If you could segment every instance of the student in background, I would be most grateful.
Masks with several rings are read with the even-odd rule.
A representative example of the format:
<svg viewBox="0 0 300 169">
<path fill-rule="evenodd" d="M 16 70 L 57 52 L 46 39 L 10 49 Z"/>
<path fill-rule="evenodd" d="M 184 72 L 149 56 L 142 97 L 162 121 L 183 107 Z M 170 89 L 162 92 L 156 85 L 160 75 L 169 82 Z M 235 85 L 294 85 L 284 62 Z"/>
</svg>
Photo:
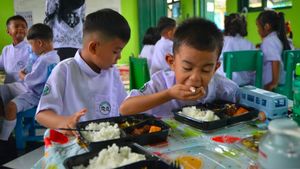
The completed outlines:
<svg viewBox="0 0 300 169">
<path fill-rule="evenodd" d="M 151 65 L 152 57 L 154 50 L 154 46 L 159 39 L 160 39 L 160 35 L 157 29 L 158 28 L 153 27 L 149 27 L 151 28 L 148 28 L 144 36 L 143 41 L 143 47 L 139 56 L 142 58 L 146 58 L 147 60 L 148 66 L 150 69 Z"/>
<path fill-rule="evenodd" d="M 32 48 L 32 50 L 38 57 L 32 66 L 31 72 L 26 74 L 24 71 L 21 72 L 20 77 L 23 81 L 10 84 L 6 84 L 1 87 L 2 91 L 1 95 L 3 102 L 5 106 L 5 119 L 3 123 L 2 128 L 0 135 L 0 140 L 8 140 L 8 139 L 16 124 L 16 118 L 17 112 L 25 111 L 38 105 L 39 100 L 41 96 L 43 89 L 49 74 L 48 69 L 55 65 L 59 62 L 59 57 L 54 49 L 52 44 L 53 34 L 51 29 L 49 26 L 42 24 L 35 24 L 29 29 L 28 33 L 27 38 Z M 15 83 L 23 83 L 26 87 L 26 91 L 22 93 L 12 93 L 12 88 Z"/>
<path fill-rule="evenodd" d="M 45 86 L 43 94 L 41 98 L 37 109 L 36 120 L 42 125 L 48 128 L 54 129 L 63 128 L 75 128 L 76 122 L 116 116 L 120 116 L 118 110 L 121 103 L 127 95 L 119 74 L 119 70 L 114 65 L 121 56 L 121 52 L 128 41 L 130 37 L 130 29 L 126 19 L 117 12 L 110 9 L 103 9 L 88 15 L 84 24 L 83 35 L 83 44 L 82 49 L 78 50 L 74 58 L 68 59 L 61 62 L 54 68 Z M 64 131 L 61 132 L 68 135 L 72 135 L 75 133 Z"/>
<path fill-rule="evenodd" d="M 217 72 L 226 77 L 226 74 L 223 69 L 223 53 L 226 52 L 234 51 L 247 50 L 255 50 L 255 46 L 250 42 L 244 38 L 247 34 L 247 23 L 245 17 L 237 13 L 233 13 L 228 16 L 225 16 L 225 21 L 224 26 L 225 24 L 224 37 L 224 44 L 220 58 L 221 65 Z M 243 71 L 245 72 L 234 72 L 233 75 L 232 80 L 238 84 L 240 86 L 250 84 L 252 83 L 254 78 L 255 74 L 254 72 L 249 72 Z"/>
<path fill-rule="evenodd" d="M 55 50 L 57 50 L 61 60 L 74 56 L 77 50 L 81 47 L 82 43 L 82 34 L 83 24 L 85 16 L 85 0 L 46 0 L 46 12 L 45 10 L 46 17 L 44 23 L 48 25 L 53 29 L 54 37 L 53 41 Z"/>
<path fill-rule="evenodd" d="M 26 64 L 29 57 L 30 45 L 23 39 L 26 37 L 27 31 L 27 23 L 25 19 L 21 16 L 20 15 L 16 15 L 11 17 L 6 21 L 7 32 L 12 38 L 13 43 L 4 47 L 2 51 L 2 53 L 0 57 L 0 70 L 4 70 L 6 74 L 5 80 L 4 83 L 10 83 L 14 82 L 19 81 L 18 73 L 23 69 L 24 69 Z"/>
<path fill-rule="evenodd" d="M 170 18 L 166 17 L 161 17 L 158 23 L 157 27 L 159 32 L 161 36 L 161 39 L 155 44 L 154 49 L 150 71 L 150 73 L 151 75 L 158 71 L 168 69 L 170 68 L 167 63 L 166 60 L 166 55 L 168 54 L 172 54 L 172 52 L 173 40 L 172 42 L 174 32 L 176 27 L 176 21 Z"/>
<path fill-rule="evenodd" d="M 261 12 L 258 16 L 256 20 L 256 24 L 258 28 L 258 32 L 262 39 L 262 42 L 260 47 L 263 53 L 264 57 L 263 76 L 263 80 L 264 88 L 270 91 L 277 87 L 278 84 L 284 84 L 285 74 L 283 67 L 283 62 L 281 57 L 283 50 L 290 50 L 291 48 L 289 43 L 287 39 L 285 28 L 284 14 L 281 12 L 277 12 L 269 10 Z"/>
<path fill-rule="evenodd" d="M 123 115 L 136 114 L 142 112 L 150 113 L 156 116 L 163 117 L 171 116 L 171 111 L 185 106 L 196 105 L 200 103 L 210 103 L 217 99 L 228 100 L 226 101 L 236 102 L 238 97 L 238 86 L 232 81 L 220 75 L 215 73 L 220 65 L 218 60 L 223 46 L 223 36 L 221 32 L 214 23 L 203 19 L 188 19 L 181 24 L 177 29 L 174 36 L 174 44 L 173 49 L 174 55 L 168 54 L 166 59 L 170 66 L 171 70 L 167 71 L 160 71 L 153 75 L 150 81 L 145 84 L 144 87 L 139 90 L 132 90 L 129 97 L 123 102 L 120 108 L 120 113 Z M 144 105 L 142 106 L 135 106 L 137 105 Z"/>
</svg>

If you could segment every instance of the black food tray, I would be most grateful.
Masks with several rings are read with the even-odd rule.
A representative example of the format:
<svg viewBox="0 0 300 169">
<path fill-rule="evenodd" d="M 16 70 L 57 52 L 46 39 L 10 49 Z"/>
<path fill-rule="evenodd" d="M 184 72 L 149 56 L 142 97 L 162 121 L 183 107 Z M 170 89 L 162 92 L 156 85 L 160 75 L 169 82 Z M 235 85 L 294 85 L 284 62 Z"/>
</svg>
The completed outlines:
<svg viewBox="0 0 300 169">
<path fill-rule="evenodd" d="M 122 129 L 119 130 L 121 130 L 121 134 L 120 138 L 111 140 L 100 141 L 96 142 L 88 142 L 84 137 L 80 131 L 79 133 L 84 142 L 88 143 L 88 146 L 89 150 L 97 150 L 103 146 L 104 145 L 109 145 L 113 143 L 132 142 L 136 142 L 142 145 L 158 143 L 167 140 L 167 138 L 170 128 L 168 125 L 161 120 L 157 119 L 153 116 L 148 115 L 144 114 L 139 114 L 137 115 L 125 116 L 121 116 L 102 119 L 100 119 L 88 121 L 78 123 L 76 127 L 79 129 L 85 128 L 89 123 L 93 122 L 98 123 L 102 122 L 119 123 L 117 124 L 122 123 L 126 121 L 131 122 L 136 122 L 137 124 L 133 126 Z M 130 134 L 134 128 L 139 127 L 140 127 L 147 124 L 151 125 L 155 125 L 162 128 L 161 129 L 163 130 L 156 132 L 143 134 L 138 136 L 133 136 Z"/>
<path fill-rule="evenodd" d="M 116 145 L 120 147 L 127 146 L 131 148 L 132 152 L 138 153 L 140 154 L 144 154 L 146 158 L 146 160 L 141 161 L 116 168 L 118 169 L 139 169 L 147 167 L 148 168 L 162 169 L 166 169 L 170 168 L 170 166 L 159 158 L 157 156 L 153 155 L 137 144 L 135 143 L 116 143 Z M 79 155 L 67 158 L 64 162 L 64 165 L 66 169 L 71 169 L 76 166 L 83 165 L 86 167 L 89 165 L 89 160 L 93 158 L 98 155 L 98 154 L 102 149 L 107 148 L 109 144 L 101 144 L 103 145 L 99 147 L 98 151 L 93 151 Z"/>
<path fill-rule="evenodd" d="M 161 142 L 166 141 L 169 133 L 170 128 L 166 123 L 161 120 L 155 119 L 150 119 L 146 121 L 135 126 L 129 127 L 125 129 L 124 130 L 126 134 L 128 134 L 130 140 L 137 143 L 141 145 L 153 144 Z M 146 133 L 139 135 L 133 135 L 131 134 L 135 128 L 139 128 L 145 125 L 153 125 L 157 126 L 161 128 L 161 131 L 158 132 Z"/>
<path fill-rule="evenodd" d="M 225 104 L 232 104 L 232 103 L 224 101 L 216 101 L 213 103 L 201 104 L 196 106 L 196 108 L 205 108 L 214 111 L 216 115 L 221 119 L 219 120 L 218 120 L 207 122 L 199 120 L 177 113 L 183 109 L 177 109 L 172 111 L 174 115 L 175 120 L 185 123 L 201 130 L 209 132 L 210 131 L 221 128 L 238 123 L 251 120 L 257 117 L 259 112 L 257 109 L 252 108 L 242 105 L 238 104 L 234 104 L 238 107 L 242 107 L 248 110 L 248 113 L 246 113 L 236 116 L 231 116 L 226 113 Z"/>
</svg>

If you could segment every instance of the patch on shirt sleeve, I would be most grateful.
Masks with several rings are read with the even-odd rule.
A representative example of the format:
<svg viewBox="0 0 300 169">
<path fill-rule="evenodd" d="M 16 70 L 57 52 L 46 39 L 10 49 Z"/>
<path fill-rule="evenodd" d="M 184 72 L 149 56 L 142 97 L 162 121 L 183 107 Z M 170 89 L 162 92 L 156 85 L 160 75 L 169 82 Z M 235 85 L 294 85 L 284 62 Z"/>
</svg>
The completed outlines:
<svg viewBox="0 0 300 169">
<path fill-rule="evenodd" d="M 140 92 L 143 93 L 145 92 L 143 91 L 146 91 L 148 87 L 148 83 L 145 83 L 144 86 L 139 89 Z"/>
<path fill-rule="evenodd" d="M 49 84 L 45 84 L 45 87 L 44 87 L 42 95 L 45 96 L 49 94 L 51 90 L 51 88 Z"/>
</svg>

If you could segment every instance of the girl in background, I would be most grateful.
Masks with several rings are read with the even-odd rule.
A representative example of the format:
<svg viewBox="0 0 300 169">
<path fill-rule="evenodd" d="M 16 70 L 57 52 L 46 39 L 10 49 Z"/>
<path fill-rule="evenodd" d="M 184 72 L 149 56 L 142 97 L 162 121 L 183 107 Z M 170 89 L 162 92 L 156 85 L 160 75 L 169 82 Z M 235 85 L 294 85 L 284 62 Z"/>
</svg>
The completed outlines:
<svg viewBox="0 0 300 169">
<path fill-rule="evenodd" d="M 154 50 L 154 46 L 159 39 L 160 39 L 160 35 L 157 29 L 158 28 L 153 27 L 149 27 L 151 28 L 148 28 L 144 36 L 143 41 L 143 47 L 139 56 L 142 58 L 146 58 L 147 60 L 148 66 L 150 69 L 151 65 L 151 61 Z"/>
<path fill-rule="evenodd" d="M 225 24 L 224 35 L 224 44 L 220 58 L 221 65 L 217 72 L 222 75 L 226 77 L 225 73 L 223 69 L 223 53 L 226 52 L 231 51 L 250 50 L 254 50 L 255 46 L 250 42 L 244 38 L 247 34 L 247 23 L 245 17 L 237 13 L 233 13 L 225 17 L 225 19 L 224 26 Z M 238 84 L 240 86 L 246 85 L 252 83 L 255 75 L 255 73 L 246 71 L 242 71 L 244 72 L 234 72 L 232 78 L 232 80 Z"/>
<path fill-rule="evenodd" d="M 278 84 L 284 84 L 285 74 L 283 67 L 283 62 L 281 57 L 284 50 L 290 50 L 291 47 L 287 39 L 285 27 L 284 15 L 282 12 L 278 12 L 267 10 L 260 13 L 256 20 L 256 24 L 258 28 L 258 32 L 262 39 L 261 48 L 264 56 L 263 71 L 263 80 L 264 88 L 270 91 L 277 87 Z"/>
</svg>

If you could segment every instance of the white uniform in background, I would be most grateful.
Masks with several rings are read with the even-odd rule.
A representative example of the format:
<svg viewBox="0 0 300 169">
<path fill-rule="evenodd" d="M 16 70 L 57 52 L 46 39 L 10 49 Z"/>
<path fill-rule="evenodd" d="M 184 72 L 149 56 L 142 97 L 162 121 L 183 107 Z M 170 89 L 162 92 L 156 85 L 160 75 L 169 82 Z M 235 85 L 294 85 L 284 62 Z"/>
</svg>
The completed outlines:
<svg viewBox="0 0 300 169">
<path fill-rule="evenodd" d="M 218 74 L 215 74 L 209 83 L 207 92 L 206 96 L 196 101 L 180 101 L 174 99 L 170 101 L 156 107 L 150 110 L 146 111 L 146 113 L 149 113 L 159 117 L 168 117 L 172 116 L 171 110 L 182 108 L 184 106 L 188 106 L 195 105 L 201 103 L 210 103 L 216 100 L 226 100 L 232 102 L 236 102 L 239 96 L 238 92 L 239 88 L 234 82 Z M 145 84 L 139 91 L 135 89 L 131 91 L 128 97 L 134 96 L 143 95 L 153 94 L 170 88 L 175 85 L 175 76 L 174 72 L 169 70 L 170 71 L 160 71 L 156 73 L 152 76 L 150 81 Z"/>
<path fill-rule="evenodd" d="M 52 28 L 53 32 L 53 44 L 54 48 L 80 48 L 82 43 L 82 37 L 83 33 L 82 29 L 85 16 L 85 11 L 86 5 L 84 4 L 80 7 L 69 14 L 68 19 L 67 21 L 62 20 L 58 21 L 58 14 L 59 0 L 46 0 L 45 9 L 46 7 L 45 12 L 46 16 L 54 15 L 52 19 L 45 24 L 49 25 Z M 70 3 L 72 3 L 71 0 Z"/>
<path fill-rule="evenodd" d="M 34 64 L 32 66 L 32 71 L 26 75 L 24 81 L 20 82 L 16 82 L 1 86 L 1 92 L 2 90 L 1 96 L 3 100 L 5 107 L 10 100 L 16 104 L 17 108 L 17 112 L 24 111 L 37 106 L 49 73 L 48 68 L 56 65 L 59 61 L 59 57 L 56 51 L 53 50 L 42 55 L 38 57 Z M 2 129 L 0 135 L 0 140 L 7 140 L 9 136 L 15 127 L 16 125 L 16 119 L 12 120 L 7 120 L 5 119 L 2 125 Z M 11 92 L 17 83 L 21 83 L 25 85 L 26 91 L 22 93 Z"/>
<path fill-rule="evenodd" d="M 4 70 L 6 74 L 6 75 L 4 83 L 10 83 L 14 82 L 19 81 L 19 77 L 18 75 L 21 70 L 25 68 L 27 61 L 29 58 L 30 45 L 24 40 L 15 46 L 13 46 L 13 44 L 8 45 L 3 48 L 2 53 L 0 57 L 0 70 Z"/>
<path fill-rule="evenodd" d="M 141 58 L 146 58 L 147 60 L 149 70 L 151 68 L 151 64 L 154 51 L 154 45 L 144 45 L 139 56 Z"/>
<path fill-rule="evenodd" d="M 50 109 L 60 115 L 71 115 L 79 111 L 83 108 L 87 108 L 88 112 L 80 118 L 80 121 L 92 120 L 101 118 L 105 118 L 115 116 L 119 116 L 119 107 L 120 105 L 127 95 L 120 77 L 119 71 L 115 66 L 106 70 L 101 70 L 101 73 L 97 73 L 93 71 L 81 57 L 78 50 L 75 57 L 60 62 L 53 70 L 46 84 L 38 106 L 37 113 L 43 110 Z"/>
<path fill-rule="evenodd" d="M 0 87 L 2 92 L 1 91 L 1 95 L 4 105 L 7 105 L 8 102 L 12 100 L 17 106 L 17 110 L 18 112 L 27 110 L 35 106 L 37 106 L 49 73 L 48 71 L 48 67 L 56 65 L 59 61 L 59 56 L 58 56 L 56 51 L 52 51 L 48 52 L 38 57 L 34 64 L 32 66 L 32 71 L 25 76 L 24 81 L 16 82 L 8 84 L 5 84 Z M 25 91 L 18 91 L 18 85 L 21 84 L 25 86 Z"/>
<path fill-rule="evenodd" d="M 234 51 L 249 50 L 255 50 L 255 46 L 250 42 L 238 34 L 235 36 L 225 36 L 224 39 L 224 44 L 220 58 L 221 65 L 219 69 L 218 68 L 217 73 L 225 77 L 226 77 L 226 73 L 224 71 L 223 63 L 224 65 L 223 58 L 223 53 L 226 52 Z M 241 86 L 242 85 L 252 84 L 254 82 L 255 78 L 255 72 L 241 71 L 243 72 L 233 72 L 232 76 L 232 80 Z"/>
<path fill-rule="evenodd" d="M 263 40 L 261 45 L 261 49 L 263 53 L 264 57 L 263 70 L 263 84 L 265 85 L 271 82 L 273 78 L 272 75 L 272 61 L 280 61 L 280 79 L 279 84 L 284 84 L 285 80 L 285 73 L 283 65 L 282 57 L 283 47 L 282 43 L 278 37 L 276 32 L 272 32 L 266 36 Z"/>
<path fill-rule="evenodd" d="M 158 41 L 157 42 L 154 47 L 154 52 L 152 57 L 152 61 L 151 65 L 150 72 L 151 75 L 158 71 L 163 70 L 169 69 L 169 65 L 167 63 L 165 59 L 167 54 L 173 54 L 173 41 L 170 40 L 163 37 L 160 37 L 162 38 Z"/>
</svg>

